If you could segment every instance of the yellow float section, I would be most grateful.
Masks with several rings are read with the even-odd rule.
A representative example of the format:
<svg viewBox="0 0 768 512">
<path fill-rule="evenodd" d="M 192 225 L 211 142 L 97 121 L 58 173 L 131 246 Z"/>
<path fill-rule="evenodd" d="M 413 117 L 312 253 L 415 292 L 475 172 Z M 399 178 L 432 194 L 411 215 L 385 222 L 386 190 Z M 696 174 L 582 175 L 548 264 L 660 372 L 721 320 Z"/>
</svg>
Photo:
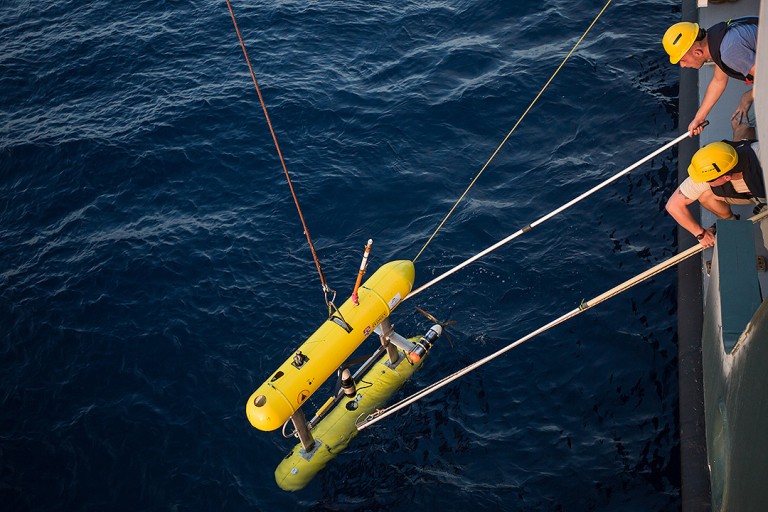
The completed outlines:
<svg viewBox="0 0 768 512">
<path fill-rule="evenodd" d="M 350 298 L 338 310 L 351 329 L 350 333 L 341 325 L 330 319 L 325 322 L 306 340 L 304 344 L 279 367 L 277 371 L 252 394 L 246 405 L 246 413 L 249 421 L 255 428 L 265 431 L 271 431 L 281 427 L 304 403 L 338 368 L 409 293 L 414 283 L 415 271 L 413 262 L 405 260 L 398 260 L 384 264 L 362 285 L 358 292 L 359 305 L 355 305 Z M 294 364 L 294 357 L 299 351 L 304 356 L 304 363 L 298 366 Z"/>
<path fill-rule="evenodd" d="M 337 405 L 311 430 L 315 443 L 312 451 L 307 453 L 299 442 L 276 468 L 275 479 L 280 488 L 287 491 L 297 491 L 303 489 L 326 464 L 347 447 L 350 441 L 358 432 L 355 426 L 356 419 L 364 417 L 383 405 L 423 363 L 424 358 L 412 365 L 403 354 L 393 369 L 389 363 L 389 357 L 385 354 L 361 379 L 357 386 L 357 393 L 352 397 L 343 397 Z M 420 338 L 416 337 L 410 340 L 415 343 Z"/>
</svg>

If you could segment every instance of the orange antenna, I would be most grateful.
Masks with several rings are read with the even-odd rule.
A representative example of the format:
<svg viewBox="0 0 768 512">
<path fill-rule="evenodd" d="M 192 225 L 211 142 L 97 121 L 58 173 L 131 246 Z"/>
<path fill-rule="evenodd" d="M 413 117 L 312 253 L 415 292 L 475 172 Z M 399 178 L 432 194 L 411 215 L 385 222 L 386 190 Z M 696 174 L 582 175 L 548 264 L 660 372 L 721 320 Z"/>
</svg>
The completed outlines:
<svg viewBox="0 0 768 512">
<path fill-rule="evenodd" d="M 367 266 L 367 262 L 373 241 L 369 239 L 365 248 L 364 254 L 361 263 L 356 281 L 352 295 L 352 299 L 355 305 L 359 305 L 358 297 L 358 293 L 357 293 Z"/>
</svg>

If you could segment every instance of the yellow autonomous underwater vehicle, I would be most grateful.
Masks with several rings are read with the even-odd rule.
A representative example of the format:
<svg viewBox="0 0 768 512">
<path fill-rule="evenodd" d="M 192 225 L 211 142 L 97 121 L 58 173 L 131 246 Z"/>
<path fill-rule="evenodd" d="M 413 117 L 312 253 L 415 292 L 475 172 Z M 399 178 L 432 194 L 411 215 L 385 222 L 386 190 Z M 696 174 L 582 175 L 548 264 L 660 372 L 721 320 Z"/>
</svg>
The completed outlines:
<svg viewBox="0 0 768 512">
<path fill-rule="evenodd" d="M 285 490 L 301 490 L 334 457 L 342 450 L 357 433 L 354 421 L 380 407 L 422 365 L 423 357 L 442 332 L 441 325 L 433 325 L 424 336 L 408 340 L 394 332 L 388 317 L 413 288 L 415 270 L 412 261 L 400 260 L 384 264 L 289 357 L 251 396 L 246 405 L 246 413 L 249 421 L 255 428 L 270 432 L 283 426 L 283 435 L 299 437 L 300 442 L 279 465 L 275 474 L 278 485 Z M 334 373 L 338 374 L 341 388 L 322 405 L 310 422 L 300 407 Z M 346 366 L 348 359 L 371 333 L 377 333 L 382 344 L 353 375 Z M 294 433 L 285 434 L 289 419 L 293 423 Z"/>
</svg>

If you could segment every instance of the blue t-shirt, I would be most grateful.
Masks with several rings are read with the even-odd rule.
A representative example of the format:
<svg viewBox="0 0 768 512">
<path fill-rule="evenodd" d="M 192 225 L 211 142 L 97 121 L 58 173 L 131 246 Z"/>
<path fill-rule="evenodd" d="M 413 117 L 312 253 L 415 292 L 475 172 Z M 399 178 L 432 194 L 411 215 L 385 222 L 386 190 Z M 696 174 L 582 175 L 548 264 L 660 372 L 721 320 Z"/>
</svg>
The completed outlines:
<svg viewBox="0 0 768 512">
<path fill-rule="evenodd" d="M 737 25 L 728 30 L 723 38 L 720 47 L 721 58 L 726 65 L 732 69 L 746 76 L 755 64 L 756 58 L 756 46 L 758 29 L 758 25 L 748 25 Z"/>
</svg>

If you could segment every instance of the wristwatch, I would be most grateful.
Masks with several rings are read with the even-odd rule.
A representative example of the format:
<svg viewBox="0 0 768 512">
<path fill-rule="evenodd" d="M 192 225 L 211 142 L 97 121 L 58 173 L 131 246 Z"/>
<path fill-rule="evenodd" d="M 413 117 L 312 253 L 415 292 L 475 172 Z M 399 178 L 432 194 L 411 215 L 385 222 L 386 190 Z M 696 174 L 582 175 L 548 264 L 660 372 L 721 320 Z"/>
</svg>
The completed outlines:
<svg viewBox="0 0 768 512">
<path fill-rule="evenodd" d="M 706 229 L 704 229 L 700 234 L 696 235 L 696 239 L 698 240 L 702 240 L 704 237 L 706 233 Z"/>
</svg>

